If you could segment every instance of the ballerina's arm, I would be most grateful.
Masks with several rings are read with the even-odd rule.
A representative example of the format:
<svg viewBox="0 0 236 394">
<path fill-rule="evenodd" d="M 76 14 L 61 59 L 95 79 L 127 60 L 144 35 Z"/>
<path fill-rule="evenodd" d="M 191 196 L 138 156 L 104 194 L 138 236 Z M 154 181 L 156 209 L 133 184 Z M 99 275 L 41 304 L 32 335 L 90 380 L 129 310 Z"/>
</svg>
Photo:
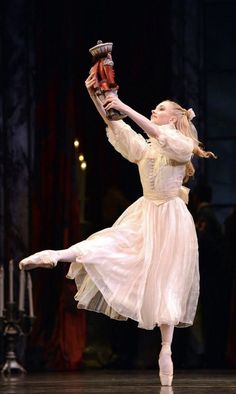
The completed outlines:
<svg viewBox="0 0 236 394">
<path fill-rule="evenodd" d="M 125 113 L 128 117 L 134 121 L 146 134 L 150 137 L 158 138 L 160 136 L 160 132 L 158 126 L 156 125 L 147 118 L 130 107 L 122 102 L 118 97 L 114 96 L 108 96 L 106 100 L 105 101 L 104 106 L 105 110 L 109 110 L 109 109 L 113 108 Z"/>
</svg>

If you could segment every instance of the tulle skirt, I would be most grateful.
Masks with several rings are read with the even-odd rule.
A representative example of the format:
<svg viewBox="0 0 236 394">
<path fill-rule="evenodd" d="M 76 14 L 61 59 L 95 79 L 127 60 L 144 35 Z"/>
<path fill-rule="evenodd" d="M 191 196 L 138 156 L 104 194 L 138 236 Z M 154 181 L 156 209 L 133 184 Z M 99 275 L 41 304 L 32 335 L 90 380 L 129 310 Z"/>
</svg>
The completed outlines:
<svg viewBox="0 0 236 394">
<path fill-rule="evenodd" d="M 130 318 L 138 322 L 138 327 L 150 330 L 162 324 L 167 324 L 182 327 L 192 325 L 196 311 L 199 293 L 198 247 L 195 226 L 191 215 L 182 199 L 177 197 L 160 205 L 142 196 L 126 210 L 112 226 L 96 233 L 76 245 L 78 252 L 76 261 L 71 263 L 67 277 L 75 280 L 78 291 L 74 298 L 78 303 L 78 308 L 101 312 L 115 319 L 125 320 Z"/>
</svg>

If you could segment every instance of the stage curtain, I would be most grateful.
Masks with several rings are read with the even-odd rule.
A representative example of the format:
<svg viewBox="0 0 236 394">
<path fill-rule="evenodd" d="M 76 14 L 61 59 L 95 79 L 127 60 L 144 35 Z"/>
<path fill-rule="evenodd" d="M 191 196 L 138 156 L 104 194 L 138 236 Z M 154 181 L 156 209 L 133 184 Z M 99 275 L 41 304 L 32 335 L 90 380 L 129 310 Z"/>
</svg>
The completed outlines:
<svg viewBox="0 0 236 394">
<path fill-rule="evenodd" d="M 34 6 L 35 72 L 34 76 L 35 92 L 35 147 L 32 198 L 32 239 L 31 252 L 47 249 L 59 249 L 66 248 L 80 239 L 80 218 L 78 164 L 77 152 L 74 147 L 73 140 L 77 137 L 82 145 L 83 133 L 80 127 L 76 102 L 77 79 L 79 71 L 76 61 L 78 48 L 73 45 L 73 30 L 74 24 L 70 24 L 68 8 L 60 7 L 60 3 L 55 10 L 55 3 L 36 1 Z M 33 271 L 34 300 L 36 319 L 31 336 L 29 353 L 34 353 L 38 355 L 38 359 L 34 362 L 29 354 L 29 367 L 36 369 L 44 368 L 52 370 L 75 369 L 80 366 L 85 345 L 86 331 L 85 312 L 77 310 L 73 295 L 77 292 L 74 283 L 68 281 L 65 277 L 67 268 L 60 264 L 54 271 L 38 270 Z"/>
</svg>

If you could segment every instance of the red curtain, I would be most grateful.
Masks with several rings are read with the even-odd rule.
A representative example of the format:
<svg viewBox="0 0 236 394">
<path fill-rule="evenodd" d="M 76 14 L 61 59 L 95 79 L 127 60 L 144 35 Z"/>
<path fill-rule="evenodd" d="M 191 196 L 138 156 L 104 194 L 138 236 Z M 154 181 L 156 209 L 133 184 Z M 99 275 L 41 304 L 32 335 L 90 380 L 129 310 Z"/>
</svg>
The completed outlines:
<svg viewBox="0 0 236 394">
<path fill-rule="evenodd" d="M 31 252 L 47 249 L 60 249 L 65 248 L 80 240 L 80 219 L 78 165 L 75 149 L 73 143 L 75 138 L 78 138 L 83 147 L 83 132 L 78 119 L 76 104 L 76 98 L 78 73 L 76 57 L 78 48 L 72 47 L 70 39 L 75 25 L 71 23 L 71 30 L 68 18 L 71 10 L 66 11 L 59 5 L 56 11 L 52 5 L 40 1 L 35 3 L 35 13 L 36 17 L 35 30 L 35 86 L 36 90 L 34 171 L 33 176 L 32 201 L 32 235 Z M 34 365 L 36 369 L 42 366 L 49 370 L 69 370 L 76 369 L 81 365 L 86 336 L 86 329 L 85 312 L 77 309 L 73 296 L 76 292 L 75 283 L 65 278 L 68 265 L 59 264 L 57 268 L 51 271 L 36 270 L 32 273 L 34 290 L 34 302 L 36 319 L 31 336 L 30 346 L 31 350 L 38 349 L 41 358 Z"/>
</svg>

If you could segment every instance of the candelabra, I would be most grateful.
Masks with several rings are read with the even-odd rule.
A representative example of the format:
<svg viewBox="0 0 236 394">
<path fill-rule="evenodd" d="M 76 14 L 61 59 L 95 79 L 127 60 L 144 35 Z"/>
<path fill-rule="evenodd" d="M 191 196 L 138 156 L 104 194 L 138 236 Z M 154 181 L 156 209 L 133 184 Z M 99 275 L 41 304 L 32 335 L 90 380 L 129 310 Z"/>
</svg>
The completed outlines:
<svg viewBox="0 0 236 394">
<path fill-rule="evenodd" d="M 14 284 L 13 275 L 14 265 L 13 260 L 10 260 L 9 265 L 9 284 L 8 288 L 9 292 L 9 298 L 5 308 L 4 299 L 5 294 L 4 289 L 4 270 L 3 266 L 0 266 L 0 331 L 3 335 L 5 354 L 5 359 L 1 370 L 2 374 L 23 373 L 27 372 L 17 359 L 16 351 L 19 340 L 21 336 L 25 336 L 30 334 L 35 317 L 33 311 L 32 283 L 30 274 L 28 272 L 26 277 L 25 271 L 21 271 L 19 277 L 19 300 L 18 305 L 14 300 Z M 26 287 L 28 290 L 28 298 L 27 313 L 25 309 L 25 293 Z"/>
</svg>

